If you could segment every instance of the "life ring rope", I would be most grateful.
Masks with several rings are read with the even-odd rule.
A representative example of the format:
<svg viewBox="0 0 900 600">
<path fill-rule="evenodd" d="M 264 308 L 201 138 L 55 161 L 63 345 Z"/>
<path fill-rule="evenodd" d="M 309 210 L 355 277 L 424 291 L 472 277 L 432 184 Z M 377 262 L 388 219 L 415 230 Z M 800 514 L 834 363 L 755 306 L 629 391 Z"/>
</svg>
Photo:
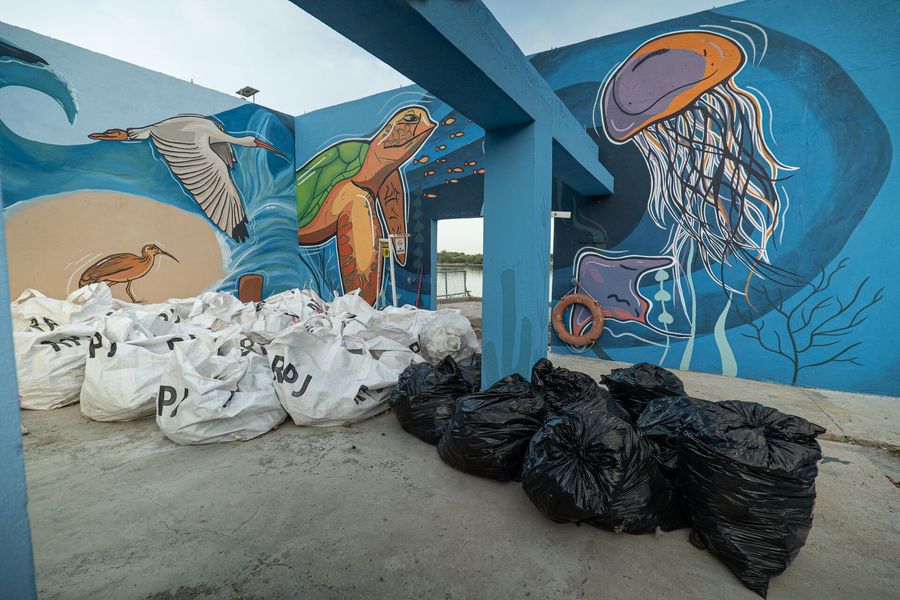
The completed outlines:
<svg viewBox="0 0 900 600">
<path fill-rule="evenodd" d="M 558 301 L 552 312 L 552 325 L 556 334 L 564 343 L 574 346 L 585 346 L 592 345 L 603 333 L 604 319 L 602 309 L 597 301 L 586 294 L 578 293 L 573 293 L 565 296 Z M 564 321 L 564 316 L 567 309 L 576 304 L 582 305 L 591 313 L 593 325 L 589 331 L 581 336 L 567 330 Z"/>
</svg>

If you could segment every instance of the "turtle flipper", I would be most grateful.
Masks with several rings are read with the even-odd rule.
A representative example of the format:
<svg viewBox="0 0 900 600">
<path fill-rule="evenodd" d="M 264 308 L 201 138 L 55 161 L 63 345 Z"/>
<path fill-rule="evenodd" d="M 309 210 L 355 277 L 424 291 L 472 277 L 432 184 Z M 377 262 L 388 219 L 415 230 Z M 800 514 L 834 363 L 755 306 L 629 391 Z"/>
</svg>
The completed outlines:
<svg viewBox="0 0 900 600">
<path fill-rule="evenodd" d="M 301 229 L 312 221 L 326 202 L 329 194 L 337 183 L 352 177 L 359 171 L 369 147 L 368 141 L 348 140 L 334 145 L 319 153 L 296 171 L 296 193 L 298 225 Z"/>
<path fill-rule="evenodd" d="M 347 205 L 337 218 L 336 239 L 342 283 L 346 293 L 358 288 L 362 298 L 370 304 L 374 304 L 378 296 L 380 255 L 379 254 L 379 241 L 382 236 L 382 229 L 373 207 L 369 210 L 369 202 L 358 198 Z"/>
<path fill-rule="evenodd" d="M 395 170 L 388 175 L 377 194 L 379 206 L 387 228 L 390 234 L 397 237 L 393 238 L 394 253 L 397 263 L 401 266 L 405 266 L 407 250 L 406 192 L 401 175 L 399 170 Z"/>
</svg>

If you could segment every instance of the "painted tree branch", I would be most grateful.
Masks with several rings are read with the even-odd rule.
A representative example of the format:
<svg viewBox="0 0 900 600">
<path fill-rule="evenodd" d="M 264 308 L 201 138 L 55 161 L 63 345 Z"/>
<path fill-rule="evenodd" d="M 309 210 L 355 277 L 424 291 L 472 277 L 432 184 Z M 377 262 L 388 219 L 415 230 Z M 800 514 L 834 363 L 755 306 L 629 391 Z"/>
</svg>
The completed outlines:
<svg viewBox="0 0 900 600">
<path fill-rule="evenodd" d="M 843 258 L 830 271 L 822 270 L 816 280 L 806 284 L 806 290 L 786 301 L 791 307 L 787 307 L 783 291 L 778 287 L 773 295 L 767 288 L 751 288 L 752 292 L 763 297 L 771 312 L 769 320 L 778 320 L 778 326 L 766 329 L 766 319 L 754 320 L 753 313 L 737 310 L 736 314 L 753 332 L 741 334 L 745 337 L 755 340 L 766 351 L 786 359 L 792 366 L 792 383 L 796 384 L 802 371 L 834 363 L 862 364 L 854 352 L 863 342 L 845 339 L 868 319 L 868 311 L 883 299 L 884 288 L 878 288 L 866 302 L 869 277 L 864 278 L 856 287 L 849 299 L 842 300 L 839 294 L 830 292 L 836 276 L 845 268 L 849 259 Z"/>
</svg>

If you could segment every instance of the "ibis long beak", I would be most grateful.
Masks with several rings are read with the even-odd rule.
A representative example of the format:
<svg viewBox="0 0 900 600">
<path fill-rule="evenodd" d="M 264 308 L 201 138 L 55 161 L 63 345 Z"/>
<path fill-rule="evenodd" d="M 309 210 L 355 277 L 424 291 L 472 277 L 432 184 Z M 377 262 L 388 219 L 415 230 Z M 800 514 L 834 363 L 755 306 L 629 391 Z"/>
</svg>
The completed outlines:
<svg viewBox="0 0 900 600">
<path fill-rule="evenodd" d="M 91 133 L 88 137 L 95 140 L 107 140 L 124 141 L 128 139 L 127 131 L 120 129 L 109 129 L 99 133 Z"/>
<path fill-rule="evenodd" d="M 159 253 L 167 256 L 180 263 L 176 257 L 165 251 L 160 249 L 159 252 Z"/>
<path fill-rule="evenodd" d="M 273 152 L 286 158 L 286 155 L 282 152 L 273 146 L 257 138 L 256 137 L 255 144 L 259 147 L 261 147 Z"/>
</svg>

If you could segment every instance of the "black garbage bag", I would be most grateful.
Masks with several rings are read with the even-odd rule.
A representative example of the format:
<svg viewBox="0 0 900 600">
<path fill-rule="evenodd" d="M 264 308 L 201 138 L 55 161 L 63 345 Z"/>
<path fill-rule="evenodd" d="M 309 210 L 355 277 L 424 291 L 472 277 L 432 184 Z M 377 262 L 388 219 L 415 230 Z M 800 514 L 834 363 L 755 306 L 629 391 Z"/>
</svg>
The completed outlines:
<svg viewBox="0 0 900 600">
<path fill-rule="evenodd" d="M 453 467 L 469 473 L 502 481 L 519 480 L 523 457 L 533 434 L 539 429 L 548 414 L 546 404 L 530 383 L 517 373 L 499 381 L 488 389 L 459 398 L 456 402 L 451 419 L 438 444 L 438 452 L 442 460 Z"/>
<path fill-rule="evenodd" d="M 471 392 L 473 387 L 464 379 L 462 372 L 451 356 L 447 356 L 435 366 L 425 363 L 412 364 L 402 372 L 396 386 L 389 397 L 388 402 L 405 431 L 430 444 L 437 444 L 450 418 L 456 399 Z"/>
<path fill-rule="evenodd" d="M 597 381 L 587 374 L 582 372 L 572 371 L 563 367 L 554 367 L 551 361 L 541 357 L 532 368 L 532 384 L 543 396 L 551 413 L 557 414 L 570 409 L 576 409 L 580 411 L 598 410 L 607 412 L 619 417 L 628 419 L 627 413 L 617 404 L 608 391 L 600 386 Z"/>
<path fill-rule="evenodd" d="M 655 399 L 648 403 L 638 419 L 635 426 L 642 439 L 647 442 L 656 460 L 661 473 L 668 479 L 673 482 L 677 480 L 677 441 L 679 432 L 692 413 L 695 407 L 708 401 L 685 396 L 675 396 Z"/>
<path fill-rule="evenodd" d="M 683 526 L 685 521 L 671 485 L 660 473 L 650 450 L 628 422 L 604 412 L 569 412 L 549 418 L 532 439 L 523 465 L 522 476 L 523 489 L 534 504 L 549 518 L 558 522 L 584 522 L 608 530 L 637 534 L 652 532 L 658 527 L 667 531 Z"/>
<path fill-rule="evenodd" d="M 481 387 L 481 378 L 482 362 L 481 364 L 482 354 L 474 354 L 468 358 L 462 360 L 457 363 L 464 379 L 468 382 L 473 392 L 479 391 Z"/>
<path fill-rule="evenodd" d="M 748 588 L 765 598 L 770 578 L 783 572 L 796 556 L 804 544 L 812 524 L 817 466 L 821 453 L 816 437 L 826 430 L 799 417 L 788 415 L 754 402 L 726 401 L 698 406 L 687 421 L 678 438 L 679 483 L 695 534 L 710 551 L 721 559 Z"/>
<path fill-rule="evenodd" d="M 658 397 L 679 396 L 685 395 L 685 391 L 681 380 L 670 371 L 648 363 L 640 363 L 631 367 L 614 369 L 609 374 L 602 377 L 601 382 L 606 385 L 613 397 L 629 414 L 633 423 L 637 420 L 647 403 Z"/>
</svg>

